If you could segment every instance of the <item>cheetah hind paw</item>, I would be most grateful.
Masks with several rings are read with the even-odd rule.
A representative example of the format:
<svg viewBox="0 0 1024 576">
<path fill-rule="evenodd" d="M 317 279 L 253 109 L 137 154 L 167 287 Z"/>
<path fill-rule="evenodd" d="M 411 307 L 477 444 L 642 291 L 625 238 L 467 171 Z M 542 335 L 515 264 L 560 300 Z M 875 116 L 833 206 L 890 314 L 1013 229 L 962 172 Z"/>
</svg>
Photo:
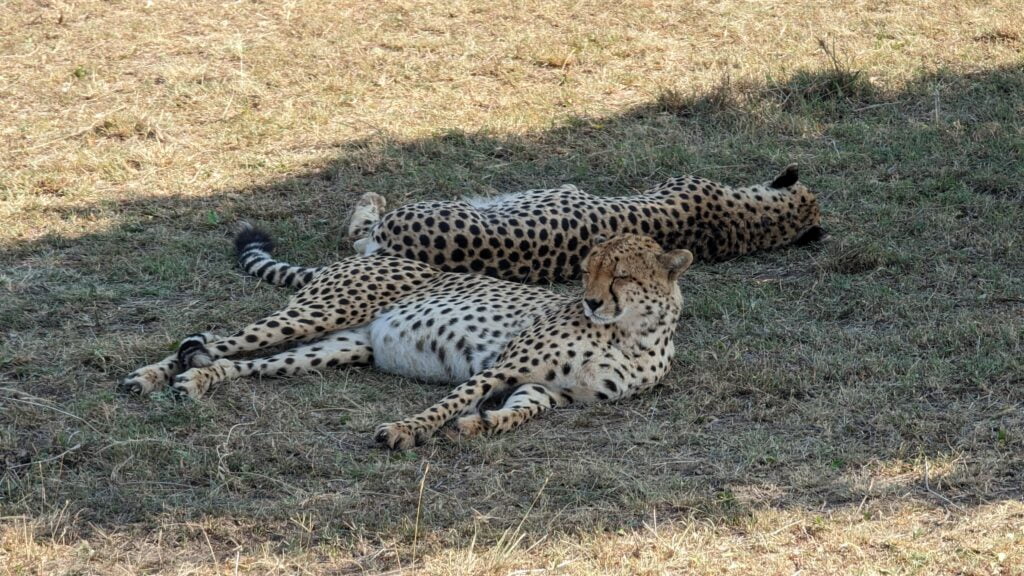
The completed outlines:
<svg viewBox="0 0 1024 576">
<path fill-rule="evenodd" d="M 386 210 L 386 199 L 381 195 L 371 192 L 367 192 L 362 195 L 360 199 L 356 204 L 357 208 L 368 207 L 376 211 L 377 216 L 381 214 Z"/>
<path fill-rule="evenodd" d="M 348 236 L 351 242 L 355 242 L 364 238 L 368 233 L 373 224 L 379 221 L 386 208 L 386 199 L 382 196 L 375 193 L 369 192 L 364 194 L 357 202 L 350 217 L 350 222 L 348 230 Z"/>
</svg>

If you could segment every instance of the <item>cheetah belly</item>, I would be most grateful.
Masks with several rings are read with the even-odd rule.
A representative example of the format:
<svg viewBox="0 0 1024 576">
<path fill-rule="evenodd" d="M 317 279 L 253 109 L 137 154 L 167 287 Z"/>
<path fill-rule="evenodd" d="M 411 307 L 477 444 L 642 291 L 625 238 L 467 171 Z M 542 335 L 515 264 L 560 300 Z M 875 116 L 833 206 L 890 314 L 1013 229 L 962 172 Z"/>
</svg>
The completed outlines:
<svg viewBox="0 0 1024 576">
<path fill-rule="evenodd" d="M 381 245 L 370 237 L 362 238 L 353 243 L 353 247 L 357 254 L 364 256 L 369 256 L 380 249 Z"/>
<path fill-rule="evenodd" d="M 432 313 L 428 310 L 444 309 L 445 301 L 430 300 L 398 305 L 378 316 L 370 325 L 370 338 L 375 365 L 382 370 L 423 381 L 445 383 L 459 383 L 494 364 L 513 334 L 508 330 L 477 321 L 471 322 L 464 319 L 465 303 L 461 303 L 449 314 Z"/>
</svg>

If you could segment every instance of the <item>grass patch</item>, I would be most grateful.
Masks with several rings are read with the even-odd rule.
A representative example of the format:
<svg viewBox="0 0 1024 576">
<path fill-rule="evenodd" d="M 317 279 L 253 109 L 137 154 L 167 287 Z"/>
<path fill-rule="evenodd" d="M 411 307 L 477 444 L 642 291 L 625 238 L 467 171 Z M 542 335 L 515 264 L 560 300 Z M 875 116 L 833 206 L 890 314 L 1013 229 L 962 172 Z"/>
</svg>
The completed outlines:
<svg viewBox="0 0 1024 576">
<path fill-rule="evenodd" d="M 1012 574 L 1020 565 L 1024 442 L 1022 196 L 1024 78 L 1014 1 L 973 6 L 941 1 L 867 10 L 860 4 L 721 4 L 710 10 L 643 3 L 492 6 L 471 3 L 335 5 L 314 1 L 267 5 L 146 6 L 80 2 L 71 7 L 0 7 L 0 221 L 0 561 L 14 573 L 239 572 L 499 574 L 537 569 L 569 574 L 847 572 Z M 687 303 L 677 336 L 675 367 L 663 387 L 631 402 L 553 413 L 510 436 L 389 454 L 372 447 L 373 426 L 436 400 L 440 388 L 357 368 L 281 381 L 244 380 L 217 388 L 200 404 L 131 400 L 112 393 L 117 378 L 164 355 L 185 333 L 227 330 L 279 306 L 287 295 L 243 277 L 233 267 L 228 243 L 232 222 L 244 218 L 269 228 L 286 260 L 315 265 L 344 255 L 345 214 L 361 192 L 378 192 L 393 204 L 573 183 L 597 194 L 623 194 L 687 172 L 737 184 L 768 179 L 793 160 L 821 199 L 832 242 L 692 269 L 682 281 Z"/>
</svg>

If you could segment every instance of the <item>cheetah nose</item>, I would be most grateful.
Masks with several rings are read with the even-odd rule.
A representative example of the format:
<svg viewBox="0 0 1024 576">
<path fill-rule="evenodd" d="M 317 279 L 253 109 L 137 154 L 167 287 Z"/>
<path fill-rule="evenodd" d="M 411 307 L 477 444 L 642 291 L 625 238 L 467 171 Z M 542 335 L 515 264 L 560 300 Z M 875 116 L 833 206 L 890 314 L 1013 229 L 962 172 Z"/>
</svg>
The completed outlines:
<svg viewBox="0 0 1024 576">
<path fill-rule="evenodd" d="M 602 300 L 586 299 L 585 298 L 584 302 L 591 312 L 596 312 L 602 305 Z"/>
</svg>

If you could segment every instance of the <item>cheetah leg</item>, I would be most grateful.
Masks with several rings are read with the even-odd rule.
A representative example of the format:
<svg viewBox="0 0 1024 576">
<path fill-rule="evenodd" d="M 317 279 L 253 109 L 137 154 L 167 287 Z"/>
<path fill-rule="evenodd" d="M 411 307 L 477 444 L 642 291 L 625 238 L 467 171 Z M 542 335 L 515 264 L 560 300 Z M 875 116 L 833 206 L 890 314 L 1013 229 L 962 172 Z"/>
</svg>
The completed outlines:
<svg viewBox="0 0 1024 576">
<path fill-rule="evenodd" d="M 177 352 L 160 361 L 135 370 L 121 381 L 118 386 L 118 390 L 126 393 L 146 395 L 162 389 L 183 369 Z M 189 336 L 184 339 L 179 346 L 179 350 L 183 347 L 188 348 L 196 344 L 200 345 L 218 339 L 210 333 L 203 333 Z"/>
<path fill-rule="evenodd" d="M 640 371 L 638 367 L 630 363 L 613 361 L 605 359 L 601 361 L 591 360 L 583 365 L 580 376 L 581 381 L 589 383 L 587 387 L 592 396 L 576 399 L 584 401 L 612 401 L 622 399 L 633 395 L 649 386 L 632 378 L 628 380 L 621 375 L 628 374 L 634 374 Z M 652 385 L 656 381 L 652 380 Z"/>
<path fill-rule="evenodd" d="M 459 419 L 456 424 L 456 430 L 460 436 L 469 437 L 483 432 L 494 433 L 508 432 L 552 408 L 569 404 L 568 398 L 559 393 L 551 391 L 538 383 L 522 386 L 509 396 L 501 409 L 465 416 Z"/>
<path fill-rule="evenodd" d="M 131 393 L 148 394 L 163 388 L 177 375 L 190 368 L 211 366 L 216 360 L 292 341 L 313 339 L 339 327 L 336 321 L 331 321 L 328 314 L 320 313 L 314 317 L 314 312 L 301 307 L 292 306 L 264 318 L 225 338 L 218 338 L 208 333 L 191 335 L 183 339 L 176 353 L 157 363 L 138 369 L 125 378 L 119 385 L 120 390 Z M 370 318 L 368 313 L 366 318 L 353 318 L 349 326 L 365 323 Z"/>
<path fill-rule="evenodd" d="M 438 402 L 416 415 L 397 422 L 380 424 L 375 431 L 375 440 L 391 449 L 403 450 L 425 442 L 442 426 L 454 417 L 478 411 L 480 403 L 492 395 L 506 390 L 509 386 L 509 375 L 487 369 L 459 386 Z"/>
<path fill-rule="evenodd" d="M 337 322 L 330 320 L 327 313 L 322 313 L 315 317 L 311 312 L 301 307 L 288 307 L 247 326 L 228 337 L 206 342 L 184 340 L 177 354 L 179 362 L 184 369 L 209 366 L 219 359 L 226 358 L 242 353 L 251 352 L 284 343 L 313 339 L 321 336 L 329 331 L 361 324 L 365 322 L 351 323 L 347 326 L 338 326 Z"/>
<path fill-rule="evenodd" d="M 362 253 L 362 249 L 366 239 L 373 225 L 379 221 L 386 208 L 386 201 L 384 197 L 374 193 L 365 193 L 357 203 L 351 216 L 348 231 L 348 238 L 353 242 L 357 252 Z"/>
<path fill-rule="evenodd" d="M 243 360 L 218 359 L 207 366 L 192 368 L 177 376 L 172 385 L 172 390 L 176 395 L 196 399 L 202 397 L 212 385 L 221 382 L 254 375 L 269 377 L 288 377 L 313 371 L 321 368 L 350 364 L 366 364 L 372 361 L 372 349 L 366 330 L 345 330 L 330 335 L 325 338 L 269 357 Z"/>
</svg>

